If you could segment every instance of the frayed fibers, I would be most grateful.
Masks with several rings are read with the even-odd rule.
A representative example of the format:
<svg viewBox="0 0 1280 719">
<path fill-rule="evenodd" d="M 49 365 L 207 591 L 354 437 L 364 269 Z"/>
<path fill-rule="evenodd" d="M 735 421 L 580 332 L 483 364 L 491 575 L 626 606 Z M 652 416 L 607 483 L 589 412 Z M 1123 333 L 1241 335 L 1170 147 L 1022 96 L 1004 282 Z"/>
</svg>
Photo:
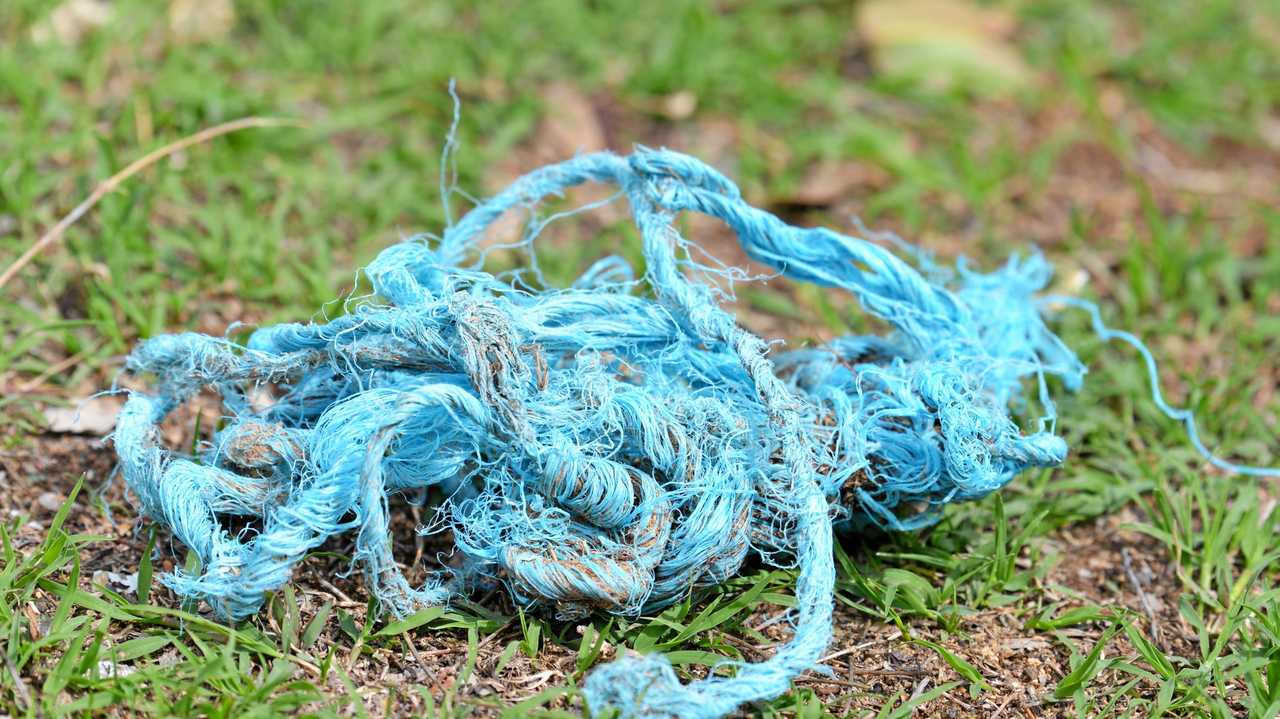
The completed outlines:
<svg viewBox="0 0 1280 719">
<path fill-rule="evenodd" d="M 660 608 L 735 574 L 749 554 L 798 570 L 793 639 L 766 661 L 683 686 L 662 657 L 625 657 L 592 673 L 584 693 L 594 711 L 613 706 L 629 717 L 714 717 L 786 691 L 793 676 L 814 666 L 830 640 L 834 580 L 832 524 L 906 530 L 929 524 L 947 503 L 984 497 L 1027 468 L 1057 466 L 1068 450 L 1056 435 L 1046 376 L 1076 387 L 1086 370 L 1044 323 L 1037 294 L 1050 278 L 1042 258 L 1013 259 L 993 274 L 942 270 L 920 257 L 920 271 L 877 244 L 822 228 L 798 228 L 746 203 L 730 180 L 691 156 L 642 148 L 629 157 L 594 153 L 536 170 L 449 225 L 441 239 L 416 238 L 387 248 L 364 271 L 374 291 L 333 321 L 260 327 L 245 345 L 193 333 L 146 340 L 128 357 L 127 370 L 154 378 L 154 394 L 131 393 L 114 435 L 124 476 L 146 512 L 201 557 L 199 572 L 175 571 L 163 579 L 180 596 L 206 601 L 218 615 L 235 621 L 258 613 L 267 593 L 287 583 L 297 562 L 336 533 L 356 532 L 356 561 L 381 605 L 398 616 L 500 584 L 520 603 L 574 618 L 596 610 L 630 616 Z M 639 278 L 617 257 L 600 261 L 568 289 L 551 289 L 518 272 L 499 277 L 485 272 L 474 242 L 499 217 L 586 182 L 612 184 L 626 198 L 643 242 L 645 269 Z M 742 275 L 696 263 L 672 221 L 681 212 L 703 213 L 726 223 L 751 257 L 787 277 L 850 293 L 893 330 L 885 336 L 842 337 L 825 346 L 776 353 L 720 307 L 725 281 Z M 431 497 L 436 514 L 423 533 L 451 531 L 457 555 L 420 587 L 410 585 L 391 553 L 388 497 Z M 210 387 L 222 396 L 226 419 L 197 457 L 163 448 L 157 427 L 172 410 Z M 1044 413 L 1034 431 L 1023 432 L 1009 415 L 1032 378 Z M 249 519 L 253 530 L 227 531 L 232 516 Z"/>
</svg>

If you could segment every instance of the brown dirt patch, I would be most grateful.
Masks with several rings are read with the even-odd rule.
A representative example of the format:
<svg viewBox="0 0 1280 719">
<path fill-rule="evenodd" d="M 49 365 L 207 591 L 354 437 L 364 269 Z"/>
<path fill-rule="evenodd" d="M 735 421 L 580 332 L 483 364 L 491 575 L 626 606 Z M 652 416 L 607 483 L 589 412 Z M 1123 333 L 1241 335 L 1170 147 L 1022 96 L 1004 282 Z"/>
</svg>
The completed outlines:
<svg viewBox="0 0 1280 719">
<path fill-rule="evenodd" d="M 119 480 L 108 481 L 115 461 L 113 451 L 96 438 L 45 435 L 0 455 L 0 510 L 7 516 L 29 516 L 14 540 L 24 550 L 41 542 L 49 519 L 81 475 L 86 487 L 66 520 L 69 531 L 104 536 L 82 559 L 85 589 L 99 581 L 129 596 L 121 582 L 136 572 L 146 537 Z M 467 660 L 466 636 L 456 631 L 415 631 L 399 641 L 351 654 L 352 642 L 332 619 L 319 639 L 319 654 L 337 646 L 339 661 L 366 693 L 369 710 L 411 715 L 426 708 L 416 686 L 440 698 L 453 687 L 459 698 L 508 705 L 564 683 L 575 674 L 575 651 L 549 640 L 532 660 L 518 652 L 499 673 L 495 669 L 500 654 L 520 631 L 511 626 L 481 639 L 474 672 L 463 687 L 454 687 Z M 974 698 L 962 685 L 922 708 L 920 716 L 957 717 L 1067 716 L 1071 705 L 1050 703 L 1048 698 L 1067 670 L 1067 643 L 1085 653 L 1102 633 L 1102 626 L 1087 624 L 1049 633 L 1026 628 L 1030 608 L 981 609 L 964 618 L 956 635 L 923 621 L 909 627 L 914 635 L 939 643 L 978 668 L 992 687 Z M 1171 655 L 1192 656 L 1197 650 L 1194 634 L 1176 611 L 1180 585 L 1164 551 L 1155 541 L 1120 528 L 1134 517 L 1122 514 L 1062 530 L 1043 541 L 1055 564 L 1035 594 L 1041 602 L 1125 607 L 1148 619 L 1142 627 Z M 808 673 L 797 684 L 812 688 L 830 707 L 855 712 L 878 708 L 889 696 L 913 696 L 960 677 L 934 650 L 904 640 L 896 628 L 842 605 L 838 609 L 835 640 L 827 652 L 831 677 Z M 342 537 L 324 547 L 332 553 L 306 559 L 293 584 L 304 625 L 328 601 L 365 623 L 367 594 L 357 574 L 343 576 L 347 565 L 334 554 L 349 554 L 351 537 Z M 431 556 L 435 542 L 424 551 L 415 538 L 411 512 L 395 511 L 398 557 Z M 785 622 L 767 624 L 777 609 L 762 611 L 748 622 L 776 642 L 788 638 Z M 157 570 L 171 570 L 183 550 L 161 539 Z M 764 659 L 774 645 L 755 646 L 739 637 L 724 636 L 752 660 Z M 40 596 L 30 609 L 36 624 L 55 610 L 52 597 Z M 1128 677 L 1104 675 L 1089 691 L 1100 692 Z M 269 632 L 280 628 L 269 610 L 253 621 Z M 175 598 L 157 585 L 153 600 L 172 606 Z M 1106 653 L 1133 653 L 1121 636 Z M 1244 696 L 1242 686 L 1231 686 L 1234 701 Z M 505 597 L 489 596 L 481 601 L 506 603 Z M 1140 686 L 1139 692 L 1154 694 L 1156 686 Z M 603 658 L 612 658 L 615 649 L 606 646 Z M 419 562 L 410 578 L 426 568 Z M 333 692 L 345 691 L 335 678 Z"/>
</svg>

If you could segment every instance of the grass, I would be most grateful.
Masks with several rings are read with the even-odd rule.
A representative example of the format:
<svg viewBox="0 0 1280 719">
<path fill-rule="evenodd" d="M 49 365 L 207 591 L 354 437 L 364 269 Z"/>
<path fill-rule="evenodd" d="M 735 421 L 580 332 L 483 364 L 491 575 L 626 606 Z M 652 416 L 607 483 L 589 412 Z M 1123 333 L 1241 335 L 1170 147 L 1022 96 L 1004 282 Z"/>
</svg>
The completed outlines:
<svg viewBox="0 0 1280 719">
<path fill-rule="evenodd" d="M 273 321 L 311 316 L 352 282 L 352 270 L 400 235 L 441 228 L 438 154 L 452 112 L 445 85 L 455 77 L 463 97 L 459 186 L 487 192 L 504 158 L 531 169 L 552 81 L 567 80 L 618 119 L 613 131 L 626 141 L 664 138 L 697 155 L 730 132 L 721 159 L 754 202 L 784 208 L 817 163 L 856 161 L 881 173 L 845 203 L 803 209 L 803 221 L 848 226 L 847 210 L 950 256 L 961 250 L 986 266 L 1033 241 L 1045 246 L 1066 289 L 1083 272 L 1111 322 L 1152 341 L 1174 397 L 1197 410 L 1210 445 L 1243 462 L 1277 463 L 1280 212 L 1274 171 L 1280 107 L 1280 11 L 1267 2 L 1047 2 L 1018 7 L 1017 48 L 1038 79 L 1013 97 L 985 98 L 964 87 L 941 91 L 866 69 L 850 3 L 725 2 L 461 4 L 239 2 L 232 35 L 203 44 L 177 41 L 157 3 L 120 0 L 108 25 L 70 45 L 34 43 L 29 32 L 55 4 L 15 0 L 0 5 L 0 229 L 0 261 L 7 264 L 101 180 L 148 150 L 216 123 L 251 114 L 302 118 L 307 128 L 255 130 L 218 140 L 153 168 L 110 197 L 10 285 L 0 306 L 0 412 L 10 450 L 41 442 L 39 408 L 100 388 L 136 339 L 181 328 L 220 332 L 232 320 Z M 1020 637 L 1042 642 L 1054 676 L 1036 711 L 1075 716 L 1275 716 L 1280 710 L 1280 607 L 1272 485 L 1204 470 L 1179 427 L 1153 409 L 1137 358 L 1124 347 L 1099 345 L 1083 317 L 1066 314 L 1058 327 L 1094 371 L 1080 394 L 1063 395 L 1059 414 L 1073 453 L 1066 468 L 1022 477 L 997 497 L 952 509 L 939 526 L 916 535 L 849 539 L 839 551 L 841 620 L 867 631 L 897 630 L 890 644 L 913 656 L 931 656 L 945 682 L 798 683 L 793 692 L 750 710 L 763 716 L 907 716 L 1013 697 L 1012 678 L 1024 665 L 995 663 L 981 651 L 977 621 L 1006 616 Z M 293 589 L 284 589 L 263 617 L 233 628 L 151 601 L 162 593 L 146 550 L 135 593 L 94 582 L 90 561 L 117 540 L 67 532 L 69 500 L 33 541 L 24 515 L 0 523 L 0 715 L 364 715 L 413 710 L 431 716 L 581 714 L 575 688 L 589 668 L 624 647 L 666 653 L 681 669 L 699 674 L 721 657 L 746 658 L 777 640 L 765 619 L 790 607 L 791 574 L 761 569 L 650 617 L 569 625 L 477 605 L 386 624 L 361 608 L 327 603 L 303 614 Z M 860 326 L 848 306 L 821 293 L 769 285 L 742 292 L 744 312 L 785 318 L 798 342 Z M 361 666 L 416 654 L 424 637 L 442 637 L 458 650 L 447 681 L 366 685 Z M 1145 579 L 1127 565 L 1100 569 L 1107 579 L 1081 588 L 1077 540 L 1103 530 L 1124 556 L 1171 568 L 1166 580 Z M 560 280 L 630 236 L 614 228 L 590 237 L 549 247 L 544 267 Z M 514 685 L 552 666 L 560 673 L 517 703 L 477 695 L 470 680 L 483 674 Z M 697 98 L 692 116 L 670 116 L 663 103 L 677 92 Z M 1150 162 L 1153 148 L 1180 167 L 1208 168 L 1193 177 Z M 19 392 L 60 362 L 68 367 Z"/>
</svg>

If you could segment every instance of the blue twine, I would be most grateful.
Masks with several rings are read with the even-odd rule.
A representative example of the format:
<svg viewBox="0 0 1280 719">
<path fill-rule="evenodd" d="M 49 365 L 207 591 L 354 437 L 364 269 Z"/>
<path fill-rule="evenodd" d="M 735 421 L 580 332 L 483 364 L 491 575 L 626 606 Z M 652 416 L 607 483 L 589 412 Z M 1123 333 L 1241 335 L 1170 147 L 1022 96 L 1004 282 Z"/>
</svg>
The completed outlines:
<svg viewBox="0 0 1280 719">
<path fill-rule="evenodd" d="M 1105 325 L 1100 310 L 1096 304 L 1083 299 L 1056 295 L 1042 297 L 1040 303 L 1047 307 L 1058 304 L 1085 311 L 1089 316 L 1094 333 L 1105 341 L 1117 340 L 1126 343 L 1138 351 L 1144 363 L 1151 391 L 1151 398 L 1161 412 L 1171 419 L 1182 423 L 1194 449 L 1212 465 L 1225 471 L 1249 476 L 1266 477 L 1280 477 L 1280 467 L 1273 468 L 1244 465 L 1221 459 L 1210 451 L 1201 439 L 1193 412 L 1188 408 L 1173 407 L 1164 397 L 1160 386 L 1158 368 L 1154 355 L 1141 339 L 1129 332 L 1112 329 Z"/>
<path fill-rule="evenodd" d="M 126 363 L 128 371 L 154 376 L 155 394 L 131 392 L 114 434 L 124 476 L 145 510 L 199 556 L 202 567 L 163 578 L 179 596 L 206 601 L 219 616 L 236 621 L 258 612 L 268 592 L 286 584 L 300 559 L 336 533 L 357 531 L 355 561 L 381 605 L 398 617 L 482 588 L 504 585 L 518 602 L 569 618 L 599 610 L 629 616 L 661 608 L 734 575 L 751 552 L 773 565 L 798 568 L 793 638 L 765 662 L 733 664 L 733 674 L 682 684 L 662 656 L 624 657 L 593 672 L 583 691 L 591 709 L 618 708 L 624 717 L 719 717 L 750 701 L 779 696 L 798 673 L 814 667 L 830 639 L 834 579 L 832 526 L 915 529 L 936 520 L 945 504 L 987 496 L 1026 468 L 1057 466 L 1067 456 L 1045 377 L 1078 387 L 1086 369 L 1043 322 L 1048 300 L 1084 307 L 1071 298 L 1035 298 L 1051 274 L 1042 257 L 1014 258 L 994 273 L 918 271 L 881 246 L 823 228 L 797 228 L 745 202 L 731 180 L 691 156 L 641 148 L 631 155 L 589 154 L 533 171 L 447 227 L 439 241 L 420 236 L 385 249 L 365 270 L 374 294 L 329 323 L 289 323 L 257 329 L 245 345 L 189 332 L 141 342 Z M 626 197 L 643 240 L 646 269 L 640 280 L 618 257 L 601 260 L 568 289 L 530 288 L 521 274 L 487 274 L 473 251 L 476 240 L 499 216 L 586 182 L 611 183 Z M 847 291 L 894 329 L 888 336 L 843 337 L 825 346 L 776 353 L 721 308 L 715 279 L 736 275 L 696 263 L 672 223 L 680 212 L 699 212 L 727 223 L 752 258 L 795 280 Z M 422 533 L 451 532 L 459 559 L 412 587 L 391 554 L 389 496 L 434 492 L 436 515 Z M 228 416 L 198 457 L 163 448 L 158 427 L 168 414 L 207 387 L 220 392 Z M 1030 376 L 1037 381 L 1044 413 L 1035 432 L 1023 433 L 1009 415 Z M 1211 458 L 1187 412 L 1167 406 L 1156 389 L 1157 404 L 1187 425 L 1197 449 L 1227 470 L 1263 473 Z M 1155 381 L 1154 359 L 1137 338 L 1107 330 L 1093 307 L 1097 332 L 1138 346 Z M 225 527 L 233 515 L 255 520 L 235 535 Z"/>
</svg>

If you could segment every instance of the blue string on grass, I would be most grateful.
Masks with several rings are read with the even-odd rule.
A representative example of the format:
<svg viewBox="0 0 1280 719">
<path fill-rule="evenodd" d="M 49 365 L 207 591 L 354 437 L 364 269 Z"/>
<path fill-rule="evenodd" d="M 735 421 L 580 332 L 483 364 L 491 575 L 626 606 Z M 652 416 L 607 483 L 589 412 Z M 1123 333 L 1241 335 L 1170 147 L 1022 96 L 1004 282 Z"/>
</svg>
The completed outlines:
<svg viewBox="0 0 1280 719">
<path fill-rule="evenodd" d="M 779 696 L 798 673 L 814 667 L 832 636 L 833 525 L 909 530 L 934 522 L 945 504 L 984 497 L 1027 468 L 1060 465 L 1068 448 L 1053 432 L 1056 417 L 1046 376 L 1077 388 L 1086 369 L 1042 320 L 1052 301 L 1090 308 L 1099 333 L 1137 345 L 1155 379 L 1153 357 L 1134 337 L 1104 328 L 1095 307 L 1069 298 L 1036 298 L 1051 274 L 1042 257 L 1014 258 L 994 273 L 942 272 L 922 255 L 923 273 L 877 244 L 822 228 L 799 228 L 745 202 L 731 180 L 691 156 L 642 148 L 629 156 L 594 153 L 535 170 L 450 225 L 438 241 L 418 237 L 385 249 L 365 270 L 374 294 L 332 321 L 264 326 L 242 346 L 227 339 L 187 333 L 150 338 L 129 356 L 127 370 L 154 377 L 154 393 L 131 392 L 114 436 L 124 475 L 146 512 L 201 557 L 198 572 L 176 571 L 163 579 L 180 596 L 203 601 L 231 621 L 252 616 L 309 552 L 337 533 L 356 531 L 356 561 L 380 604 L 398 617 L 500 583 L 520 603 L 571 618 L 597 610 L 629 616 L 656 610 L 735 575 L 749 554 L 798 571 L 792 639 L 769 659 L 683 685 L 662 656 L 623 657 L 589 675 L 583 692 L 593 711 L 613 707 L 627 717 L 720 717 L 746 702 Z M 587 182 L 614 184 L 629 202 L 647 263 L 639 281 L 618 257 L 600 261 L 568 289 L 529 288 L 521 276 L 485 273 L 475 241 L 501 216 Z M 683 211 L 705 214 L 729 225 L 750 257 L 790 278 L 852 293 L 866 311 L 893 327 L 887 336 L 842 337 L 825 346 L 777 353 L 720 307 L 719 270 L 696 263 L 672 221 Z M 410 585 L 391 552 L 389 496 L 436 491 L 436 517 L 422 533 L 450 532 L 458 556 L 419 587 Z M 199 456 L 184 456 L 163 447 L 158 426 L 174 409 L 209 387 L 220 393 L 228 416 Z M 1009 416 L 1033 377 L 1044 413 L 1035 431 L 1023 432 Z M 1162 411 L 1186 422 L 1198 450 L 1208 456 L 1190 421 L 1155 392 Z M 251 518 L 253 530 L 228 531 L 230 517 Z"/>
</svg>

